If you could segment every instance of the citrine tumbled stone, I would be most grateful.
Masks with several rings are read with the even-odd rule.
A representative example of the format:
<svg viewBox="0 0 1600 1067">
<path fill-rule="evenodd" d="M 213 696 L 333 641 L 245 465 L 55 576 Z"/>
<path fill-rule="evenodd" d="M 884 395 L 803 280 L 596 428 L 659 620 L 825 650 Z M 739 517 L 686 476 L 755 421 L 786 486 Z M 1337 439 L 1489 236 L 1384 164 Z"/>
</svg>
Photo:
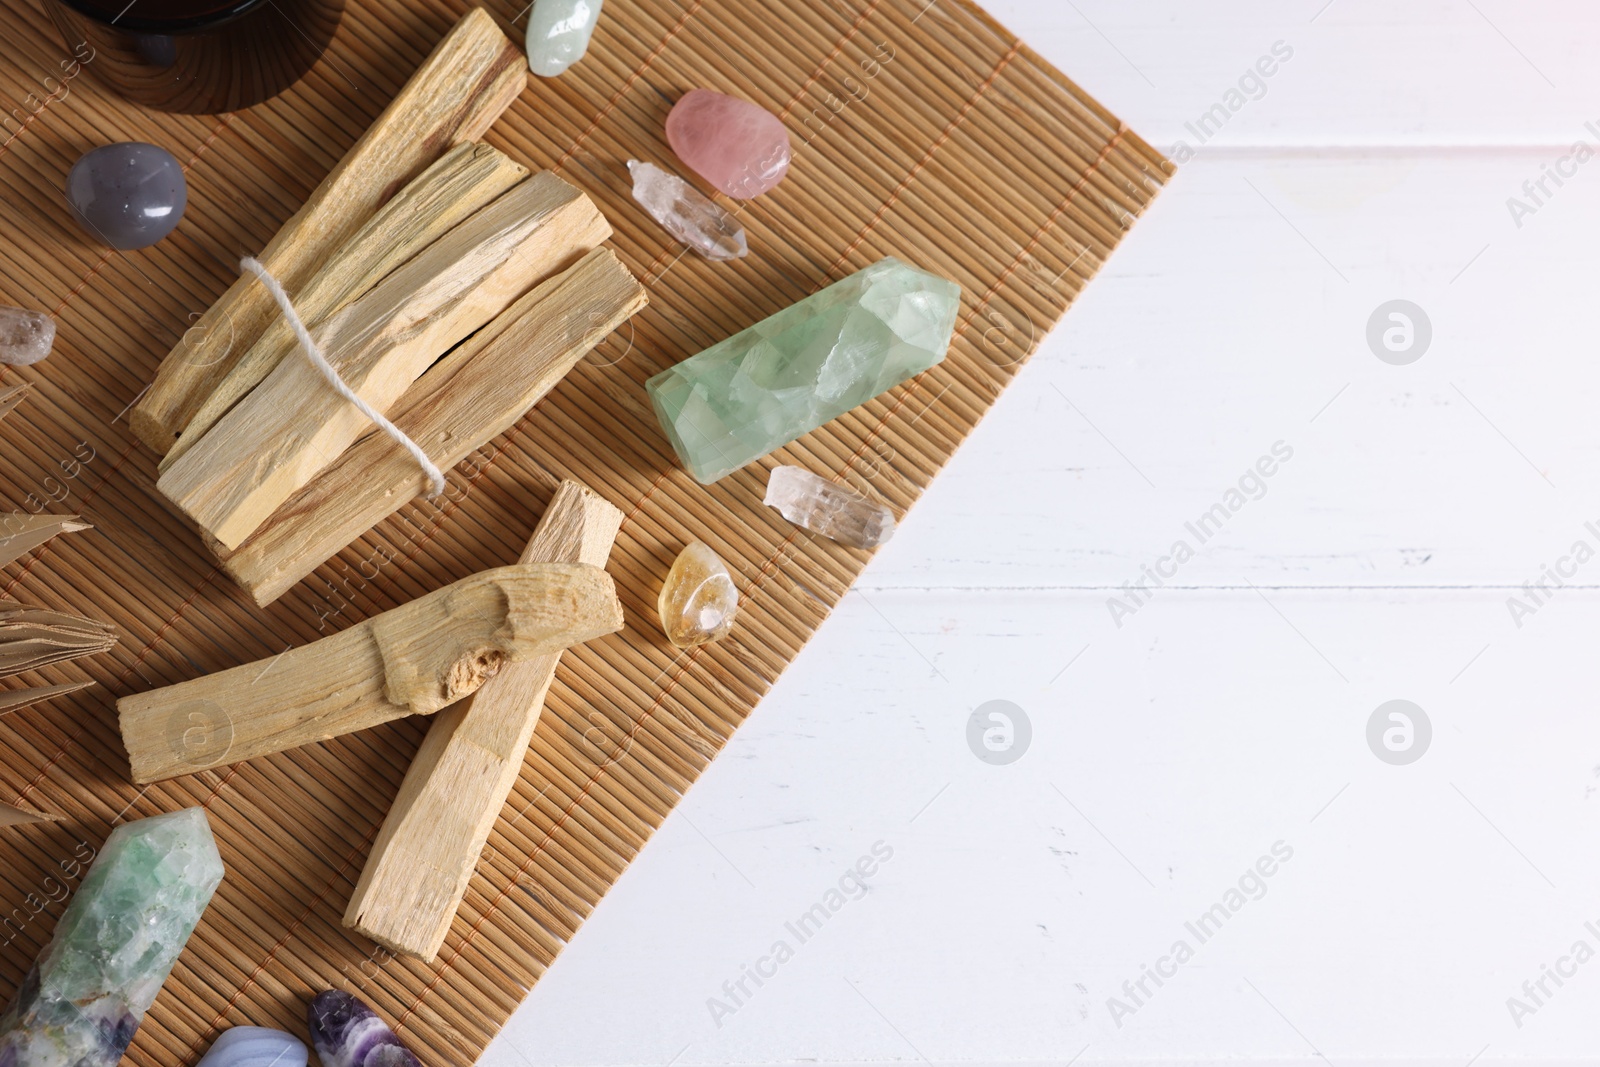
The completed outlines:
<svg viewBox="0 0 1600 1067">
<path fill-rule="evenodd" d="M 664 633 L 675 647 L 688 648 L 718 640 L 732 630 L 737 612 L 738 593 L 727 567 L 710 547 L 699 541 L 691 543 L 679 554 L 668 573 L 658 597 L 658 612 Z"/>
</svg>

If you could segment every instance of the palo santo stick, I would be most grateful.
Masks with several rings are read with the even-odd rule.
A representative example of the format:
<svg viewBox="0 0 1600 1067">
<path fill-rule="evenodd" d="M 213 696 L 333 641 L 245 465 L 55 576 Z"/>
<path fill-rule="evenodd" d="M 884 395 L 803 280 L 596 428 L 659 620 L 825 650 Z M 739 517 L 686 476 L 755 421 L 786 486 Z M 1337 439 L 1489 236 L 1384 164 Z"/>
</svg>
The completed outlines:
<svg viewBox="0 0 1600 1067">
<path fill-rule="evenodd" d="M 593 347 L 647 304 L 645 290 L 609 249 L 596 249 L 565 274 L 544 283 L 425 373 L 396 405 L 392 419 L 443 469 L 448 469 L 521 419 Z M 387 435 L 372 434 L 350 448 L 314 481 L 284 504 L 264 526 L 232 554 L 221 553 L 225 570 L 264 607 L 352 541 L 422 493 L 427 485 L 414 460 Z"/>
<path fill-rule="evenodd" d="M 17 825 L 26 825 L 49 821 L 57 821 L 60 816 L 25 809 L 6 804 L 0 804 L 0 828 L 4 828 Z"/>
<path fill-rule="evenodd" d="M 79 516 L 42 514 L 26 515 L 15 513 L 0 519 L 0 567 L 11 562 L 59 534 L 79 532 L 93 527 L 84 521 Z"/>
<path fill-rule="evenodd" d="M 475 691 L 507 663 L 548 654 L 620 629 L 624 622 L 611 577 L 597 567 L 574 564 L 516 565 L 481 572 L 326 638 L 275 657 L 153 691 L 121 698 L 117 705 L 135 782 L 147 783 L 316 742 L 414 714 L 430 714 Z"/>
<path fill-rule="evenodd" d="M 79 682 L 50 686 L 0 691 L 0 714 L 12 712 L 51 698 L 80 690 L 94 684 L 93 679 Z"/>
<path fill-rule="evenodd" d="M 527 85 L 526 53 L 511 42 L 484 10 L 475 8 L 464 15 L 413 75 L 391 103 L 257 257 L 292 293 L 300 290 L 332 252 L 345 244 L 385 201 L 453 144 L 478 140 Z M 201 317 L 165 358 L 151 387 L 130 415 L 134 433 L 158 453 L 165 453 L 207 396 L 262 334 L 278 312 L 269 294 L 250 276 L 236 281 Z"/>
<path fill-rule="evenodd" d="M 391 949 L 432 961 L 442 945 L 490 832 L 520 772 L 559 659 L 559 653 L 510 664 L 473 695 L 439 713 L 411 765 L 365 865 L 343 923 Z M 561 484 L 520 558 L 520 563 L 573 562 L 604 566 L 623 517 L 619 510 L 570 479 Z"/>
<path fill-rule="evenodd" d="M 527 169 L 492 147 L 478 143 L 459 144 L 393 197 L 353 238 L 333 254 L 293 301 L 298 314 L 309 327 L 315 327 L 346 304 L 364 295 L 390 273 L 527 176 Z M 276 319 L 203 403 L 157 469 L 163 472 L 286 357 L 296 350 L 297 342 L 286 320 Z"/>
<path fill-rule="evenodd" d="M 109 624 L 71 614 L 44 609 L 27 608 L 15 602 L 0 600 L 0 677 L 37 669 L 47 665 L 107 651 L 117 643 L 115 629 Z"/>
<path fill-rule="evenodd" d="M 455 228 L 319 327 L 313 336 L 345 383 L 378 411 L 386 411 L 438 356 L 503 311 L 553 266 L 572 257 L 574 248 L 611 231 L 590 199 L 554 175 L 544 171 L 517 186 Z M 294 492 L 306 484 L 372 425 L 367 416 L 336 392 L 307 358 L 286 359 L 159 479 L 158 488 L 202 529 L 230 550 L 236 547 Z"/>
</svg>

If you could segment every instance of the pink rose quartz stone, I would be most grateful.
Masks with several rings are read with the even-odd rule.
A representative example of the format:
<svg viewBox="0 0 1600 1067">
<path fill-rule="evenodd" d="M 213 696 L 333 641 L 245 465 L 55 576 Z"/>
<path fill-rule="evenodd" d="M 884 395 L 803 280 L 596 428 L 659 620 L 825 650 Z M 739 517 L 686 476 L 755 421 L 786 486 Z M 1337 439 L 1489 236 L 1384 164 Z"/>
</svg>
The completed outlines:
<svg viewBox="0 0 1600 1067">
<path fill-rule="evenodd" d="M 686 165 L 715 187 L 735 199 L 750 199 L 772 190 L 786 176 L 791 160 L 791 147 L 787 130 L 779 118 L 762 107 L 745 100 L 704 89 L 694 89 L 683 96 L 672 109 L 666 121 L 666 135 L 673 150 Z"/>
</svg>

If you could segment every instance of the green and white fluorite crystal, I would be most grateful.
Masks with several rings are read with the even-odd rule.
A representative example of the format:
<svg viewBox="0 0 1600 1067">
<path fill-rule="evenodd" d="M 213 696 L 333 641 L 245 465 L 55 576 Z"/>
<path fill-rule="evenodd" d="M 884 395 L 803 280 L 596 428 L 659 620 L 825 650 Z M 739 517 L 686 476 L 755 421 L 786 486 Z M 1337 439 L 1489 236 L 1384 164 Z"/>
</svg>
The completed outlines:
<svg viewBox="0 0 1600 1067">
<path fill-rule="evenodd" d="M 225 874 L 203 809 L 193 808 L 125 824 L 113 831 L 58 924 L 52 940 L 27 975 L 13 1003 L 0 1018 L 0 1067 L 116 1067 Z"/>
<path fill-rule="evenodd" d="M 712 483 L 942 361 L 949 347 L 962 293 L 958 284 L 888 257 L 655 376 L 645 383 L 661 425 L 686 468 L 702 485 Z"/>
</svg>

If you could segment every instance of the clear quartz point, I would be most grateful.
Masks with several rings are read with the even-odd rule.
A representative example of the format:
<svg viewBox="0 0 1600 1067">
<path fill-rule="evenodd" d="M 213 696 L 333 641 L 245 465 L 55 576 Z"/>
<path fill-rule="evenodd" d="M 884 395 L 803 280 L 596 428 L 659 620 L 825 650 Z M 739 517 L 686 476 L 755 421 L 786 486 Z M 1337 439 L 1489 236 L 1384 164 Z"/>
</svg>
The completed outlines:
<svg viewBox="0 0 1600 1067">
<path fill-rule="evenodd" d="M 727 211 L 682 179 L 648 162 L 630 161 L 628 165 L 633 178 L 633 198 L 675 238 L 714 262 L 741 258 L 749 254 L 746 232 Z"/>
<path fill-rule="evenodd" d="M 764 503 L 778 510 L 788 521 L 842 544 L 859 549 L 873 549 L 886 542 L 893 535 L 895 524 L 893 513 L 884 505 L 865 498 L 799 467 L 779 465 L 770 474 Z"/>
</svg>

